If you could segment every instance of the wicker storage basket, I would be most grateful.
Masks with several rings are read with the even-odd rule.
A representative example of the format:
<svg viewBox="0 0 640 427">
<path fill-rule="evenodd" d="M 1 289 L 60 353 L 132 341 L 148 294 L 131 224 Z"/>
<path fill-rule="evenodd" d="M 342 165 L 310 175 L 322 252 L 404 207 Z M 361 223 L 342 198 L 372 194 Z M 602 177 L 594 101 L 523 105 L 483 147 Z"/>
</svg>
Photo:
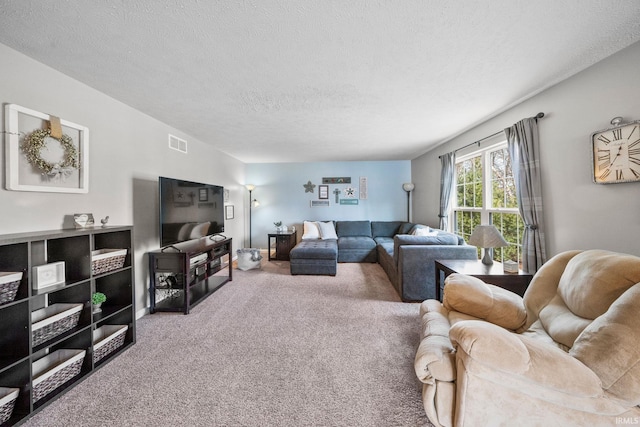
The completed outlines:
<svg viewBox="0 0 640 427">
<path fill-rule="evenodd" d="M 93 333 L 93 359 L 94 363 L 98 362 L 109 354 L 117 350 L 124 345 L 126 333 L 128 329 L 128 325 L 106 325 L 96 329 Z"/>
<path fill-rule="evenodd" d="M 22 277 L 23 272 L 0 272 L 0 304 L 4 304 L 12 301 L 15 299 Z"/>
<path fill-rule="evenodd" d="M 33 383 L 33 400 L 36 402 L 80 373 L 84 358 L 86 354 L 86 350 L 72 349 L 60 349 L 34 362 L 32 367 L 34 376 Z"/>
<path fill-rule="evenodd" d="M 63 333 L 68 330 L 73 328 L 78 325 L 81 312 L 83 308 L 83 304 L 52 304 L 51 306 L 32 312 L 31 316 L 32 320 L 32 340 L 33 346 L 39 345 L 50 339 Z"/>
<path fill-rule="evenodd" d="M 123 267 L 128 249 L 101 249 L 91 252 L 91 258 L 92 274 L 95 275 L 118 269 Z"/>
<path fill-rule="evenodd" d="M 0 424 L 6 422 L 11 416 L 14 408 L 15 402 L 18 396 L 19 392 L 19 388 L 12 388 L 0 387 Z"/>
</svg>

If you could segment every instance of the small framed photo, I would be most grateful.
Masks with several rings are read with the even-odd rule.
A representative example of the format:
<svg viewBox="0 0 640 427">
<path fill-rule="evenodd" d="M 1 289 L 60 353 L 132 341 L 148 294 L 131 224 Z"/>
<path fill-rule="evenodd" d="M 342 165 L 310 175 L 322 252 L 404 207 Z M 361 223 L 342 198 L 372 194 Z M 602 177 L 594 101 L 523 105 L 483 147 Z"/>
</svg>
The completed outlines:
<svg viewBox="0 0 640 427">
<path fill-rule="evenodd" d="M 56 262 L 33 267 L 33 289 L 38 290 L 43 288 L 61 284 L 65 282 L 65 264 L 64 260 L 59 262 Z"/>
<path fill-rule="evenodd" d="M 225 219 L 233 219 L 234 217 L 234 206 L 232 205 L 228 205 L 226 206 L 225 207 Z"/>
<path fill-rule="evenodd" d="M 95 221 L 92 213 L 77 213 L 73 215 L 74 219 L 75 228 L 85 228 L 94 227 Z"/>
<path fill-rule="evenodd" d="M 329 199 L 329 186 L 327 185 L 319 185 L 319 197 L 317 198 L 322 199 Z"/>
</svg>

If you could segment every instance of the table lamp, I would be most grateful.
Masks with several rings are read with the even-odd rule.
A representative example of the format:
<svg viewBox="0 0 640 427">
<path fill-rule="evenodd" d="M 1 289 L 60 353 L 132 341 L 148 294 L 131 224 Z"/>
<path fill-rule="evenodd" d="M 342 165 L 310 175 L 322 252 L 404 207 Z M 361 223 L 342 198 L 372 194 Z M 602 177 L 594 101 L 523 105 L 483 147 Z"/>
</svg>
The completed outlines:
<svg viewBox="0 0 640 427">
<path fill-rule="evenodd" d="M 479 225 L 473 230 L 468 243 L 475 246 L 480 247 L 484 249 L 484 255 L 481 262 L 486 265 L 492 265 L 493 261 L 491 252 L 491 248 L 508 246 L 508 242 L 504 238 L 495 226 L 491 225 Z"/>
</svg>

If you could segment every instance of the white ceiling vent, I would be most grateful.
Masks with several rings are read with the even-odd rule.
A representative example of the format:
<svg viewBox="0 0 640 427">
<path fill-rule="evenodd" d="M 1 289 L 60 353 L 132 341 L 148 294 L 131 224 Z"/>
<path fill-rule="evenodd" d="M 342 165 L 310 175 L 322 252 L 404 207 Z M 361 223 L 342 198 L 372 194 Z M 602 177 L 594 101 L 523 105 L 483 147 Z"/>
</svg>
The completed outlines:
<svg viewBox="0 0 640 427">
<path fill-rule="evenodd" d="M 169 140 L 169 148 L 179 151 L 183 153 L 187 153 L 187 141 L 179 138 L 173 135 L 169 134 L 168 136 Z"/>
</svg>

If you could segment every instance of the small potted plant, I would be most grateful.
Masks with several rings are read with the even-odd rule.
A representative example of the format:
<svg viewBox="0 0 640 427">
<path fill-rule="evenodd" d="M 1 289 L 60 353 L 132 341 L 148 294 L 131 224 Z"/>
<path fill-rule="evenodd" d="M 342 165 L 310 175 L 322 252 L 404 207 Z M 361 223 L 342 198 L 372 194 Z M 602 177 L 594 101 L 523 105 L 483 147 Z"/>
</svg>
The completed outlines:
<svg viewBox="0 0 640 427">
<path fill-rule="evenodd" d="M 104 303 L 107 299 L 105 294 L 100 292 L 96 292 L 92 295 L 91 302 L 92 300 L 93 309 L 93 313 L 99 313 L 102 311 L 101 308 L 102 303 Z"/>
<path fill-rule="evenodd" d="M 276 221 L 278 222 L 274 222 L 275 227 L 277 232 L 281 232 L 282 230 L 282 221 Z"/>
</svg>

